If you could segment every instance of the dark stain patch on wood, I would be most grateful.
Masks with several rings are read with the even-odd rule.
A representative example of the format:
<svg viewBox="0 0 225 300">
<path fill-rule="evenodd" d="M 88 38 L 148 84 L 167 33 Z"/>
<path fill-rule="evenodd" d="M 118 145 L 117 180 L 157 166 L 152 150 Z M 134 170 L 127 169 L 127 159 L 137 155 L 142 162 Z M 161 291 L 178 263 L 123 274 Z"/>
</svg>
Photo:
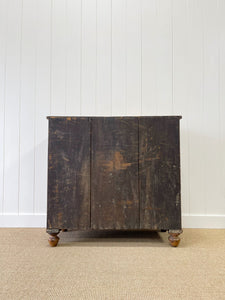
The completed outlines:
<svg viewBox="0 0 225 300">
<path fill-rule="evenodd" d="M 102 163 L 102 164 L 109 172 L 117 170 L 122 170 L 127 169 L 127 167 L 131 166 L 132 163 L 128 162 L 130 163 L 125 162 L 123 156 L 119 151 L 115 151 L 112 160 L 103 162 Z"/>
</svg>

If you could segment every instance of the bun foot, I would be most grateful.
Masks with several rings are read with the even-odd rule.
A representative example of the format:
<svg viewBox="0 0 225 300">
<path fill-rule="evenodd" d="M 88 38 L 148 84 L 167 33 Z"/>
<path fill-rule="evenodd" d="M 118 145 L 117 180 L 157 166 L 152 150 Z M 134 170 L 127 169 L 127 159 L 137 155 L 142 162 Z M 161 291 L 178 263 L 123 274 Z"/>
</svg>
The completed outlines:
<svg viewBox="0 0 225 300">
<path fill-rule="evenodd" d="M 59 236 L 58 238 L 57 233 L 53 233 L 51 234 L 50 235 L 48 241 L 50 246 L 52 247 L 56 247 L 58 243 L 59 239 Z"/>
<path fill-rule="evenodd" d="M 168 239 L 169 241 L 171 246 L 176 247 L 178 246 L 180 242 L 180 238 L 179 235 L 184 231 L 182 230 L 170 230 L 168 231 L 169 235 Z"/>
</svg>

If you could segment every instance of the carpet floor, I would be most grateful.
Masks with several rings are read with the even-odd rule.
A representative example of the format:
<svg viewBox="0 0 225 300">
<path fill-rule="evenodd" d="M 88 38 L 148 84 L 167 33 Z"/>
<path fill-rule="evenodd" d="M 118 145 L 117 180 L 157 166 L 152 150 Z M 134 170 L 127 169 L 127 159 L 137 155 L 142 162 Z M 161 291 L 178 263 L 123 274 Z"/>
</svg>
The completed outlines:
<svg viewBox="0 0 225 300">
<path fill-rule="evenodd" d="M 168 233 L 144 232 L 117 232 L 113 231 L 107 232 L 61 232 L 58 247 L 53 248 L 48 246 L 46 229 L 0 228 L 0 299 L 8 300 L 15 299 L 79 299 L 97 300 L 105 299 L 116 300 L 173 299 L 207 299 L 211 300 L 220 299 L 225 300 L 225 229 L 184 229 L 179 247 L 173 249 L 167 241 Z"/>
</svg>

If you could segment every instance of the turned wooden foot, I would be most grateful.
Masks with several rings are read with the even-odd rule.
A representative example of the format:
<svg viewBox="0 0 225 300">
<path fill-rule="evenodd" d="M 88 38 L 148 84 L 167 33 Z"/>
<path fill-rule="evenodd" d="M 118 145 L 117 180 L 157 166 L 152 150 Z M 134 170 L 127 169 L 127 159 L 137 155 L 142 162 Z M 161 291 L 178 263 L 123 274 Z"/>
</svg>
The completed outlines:
<svg viewBox="0 0 225 300">
<path fill-rule="evenodd" d="M 180 242 L 180 238 L 179 235 L 184 231 L 182 230 L 170 230 L 168 231 L 169 235 L 168 239 L 169 241 L 171 246 L 176 247 L 178 246 Z"/>
<path fill-rule="evenodd" d="M 50 234 L 50 236 L 48 240 L 50 246 L 53 247 L 57 246 L 59 240 L 59 236 L 58 238 L 57 234 Z"/>
<path fill-rule="evenodd" d="M 48 241 L 50 246 L 52 247 L 56 247 L 58 243 L 59 239 L 59 237 L 57 236 L 60 231 L 61 230 L 55 229 L 47 229 L 47 233 L 50 235 Z"/>
</svg>

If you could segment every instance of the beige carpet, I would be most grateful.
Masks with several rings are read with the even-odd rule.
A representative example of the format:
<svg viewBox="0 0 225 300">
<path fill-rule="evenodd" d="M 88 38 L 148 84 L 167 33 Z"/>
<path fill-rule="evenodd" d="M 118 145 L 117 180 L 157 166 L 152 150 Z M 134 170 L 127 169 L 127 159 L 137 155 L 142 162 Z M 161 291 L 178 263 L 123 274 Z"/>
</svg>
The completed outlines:
<svg viewBox="0 0 225 300">
<path fill-rule="evenodd" d="M 57 248 L 48 247 L 47 236 L 44 229 L 1 229 L 0 231 L 0 299 L 89 299 L 93 300 L 110 299 L 135 299 L 139 300 L 150 299 L 208 299 L 212 300 L 219 299 L 225 299 L 225 230 L 184 229 L 179 248 L 172 248 L 167 241 L 168 233 L 140 232 L 107 232 L 96 232 L 88 233 L 68 232 L 60 233 L 60 240 Z"/>
</svg>

